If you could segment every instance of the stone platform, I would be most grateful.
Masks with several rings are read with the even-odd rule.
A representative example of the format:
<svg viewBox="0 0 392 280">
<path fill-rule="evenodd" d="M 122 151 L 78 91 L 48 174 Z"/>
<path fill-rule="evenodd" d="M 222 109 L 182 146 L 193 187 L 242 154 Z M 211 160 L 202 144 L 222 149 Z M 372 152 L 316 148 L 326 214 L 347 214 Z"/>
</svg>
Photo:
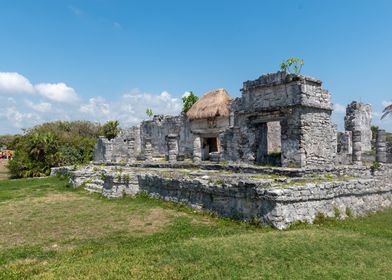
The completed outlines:
<svg viewBox="0 0 392 280">
<path fill-rule="evenodd" d="M 386 164 L 376 169 L 366 166 L 338 166 L 327 168 L 289 168 L 261 167 L 250 165 L 220 164 L 167 163 L 144 162 L 125 165 L 113 164 L 91 164 L 80 168 L 76 170 L 70 167 L 52 168 L 52 175 L 61 174 L 69 174 L 72 184 L 76 187 L 83 186 L 89 191 L 102 193 L 105 197 L 112 198 L 121 197 L 127 195 L 133 196 L 139 193 L 146 193 L 153 197 L 184 204 L 199 210 L 214 212 L 220 216 L 253 222 L 258 221 L 263 224 L 272 226 L 279 229 L 286 229 L 290 224 L 301 221 L 311 223 L 319 213 L 330 217 L 338 215 L 342 219 L 349 215 L 360 216 L 392 206 L 392 184 L 389 179 L 392 174 L 392 165 Z"/>
</svg>

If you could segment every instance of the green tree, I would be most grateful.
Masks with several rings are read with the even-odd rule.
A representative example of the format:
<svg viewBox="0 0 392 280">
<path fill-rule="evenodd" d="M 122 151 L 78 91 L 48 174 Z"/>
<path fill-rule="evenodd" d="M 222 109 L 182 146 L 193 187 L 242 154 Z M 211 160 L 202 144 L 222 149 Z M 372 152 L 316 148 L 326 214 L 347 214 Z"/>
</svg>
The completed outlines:
<svg viewBox="0 0 392 280">
<path fill-rule="evenodd" d="M 103 134 L 106 138 L 110 140 L 116 137 L 120 131 L 119 125 L 119 121 L 115 120 L 110 120 L 104 124 L 102 128 L 103 130 Z"/>
<path fill-rule="evenodd" d="M 199 98 L 191 91 L 187 92 L 182 98 L 183 103 L 183 107 L 182 112 L 186 113 L 187 112 L 188 112 L 191 107 L 197 102 Z"/>
</svg>

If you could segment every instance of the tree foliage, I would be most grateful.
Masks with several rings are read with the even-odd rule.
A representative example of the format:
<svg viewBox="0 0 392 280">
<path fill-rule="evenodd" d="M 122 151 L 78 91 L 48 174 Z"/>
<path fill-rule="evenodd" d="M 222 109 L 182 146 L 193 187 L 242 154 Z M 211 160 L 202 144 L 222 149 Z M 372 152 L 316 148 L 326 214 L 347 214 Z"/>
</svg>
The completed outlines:
<svg viewBox="0 0 392 280">
<path fill-rule="evenodd" d="M 194 104 L 198 101 L 199 98 L 191 91 L 190 91 L 182 97 L 183 105 L 183 107 L 182 112 L 186 113 L 193 105 Z"/>
<path fill-rule="evenodd" d="M 6 135 L 0 135 L 0 148 L 4 146 L 6 146 L 8 149 L 13 150 L 15 147 L 15 142 L 20 135 L 12 135 L 8 134 Z"/>
<path fill-rule="evenodd" d="M 93 159 L 93 154 L 94 146 L 98 137 L 103 134 L 103 126 L 86 121 L 78 121 L 68 122 L 58 121 L 43 124 L 26 130 L 24 134 L 16 137 L 14 141 L 15 147 L 15 153 L 14 157 L 9 164 L 10 173 L 14 178 L 44 176 L 49 175 L 51 167 L 87 163 Z"/>
<path fill-rule="evenodd" d="M 119 125 L 119 121 L 117 120 L 110 120 L 104 124 L 102 128 L 103 130 L 103 136 L 110 140 L 116 137 L 120 131 Z"/>
</svg>

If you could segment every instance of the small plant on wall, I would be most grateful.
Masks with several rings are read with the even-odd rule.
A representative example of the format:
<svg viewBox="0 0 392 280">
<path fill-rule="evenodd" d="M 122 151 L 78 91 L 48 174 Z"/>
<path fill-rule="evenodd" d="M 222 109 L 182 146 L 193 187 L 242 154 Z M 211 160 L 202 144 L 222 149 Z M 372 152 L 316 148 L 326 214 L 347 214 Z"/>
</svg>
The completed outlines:
<svg viewBox="0 0 392 280">
<path fill-rule="evenodd" d="M 146 115 L 151 119 L 152 118 L 154 114 L 151 108 L 147 108 L 146 111 Z"/>
<path fill-rule="evenodd" d="M 287 72 L 289 73 L 300 74 L 300 73 L 304 64 L 304 60 L 302 59 L 292 57 L 292 58 L 287 59 L 287 60 L 282 62 L 280 66 L 281 71 Z"/>
</svg>

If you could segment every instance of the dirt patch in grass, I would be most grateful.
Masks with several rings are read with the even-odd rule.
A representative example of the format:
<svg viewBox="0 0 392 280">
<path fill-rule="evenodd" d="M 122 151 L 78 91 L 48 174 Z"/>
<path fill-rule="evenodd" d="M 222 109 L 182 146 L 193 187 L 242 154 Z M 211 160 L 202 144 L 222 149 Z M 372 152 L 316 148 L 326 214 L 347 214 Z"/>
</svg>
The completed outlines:
<svg viewBox="0 0 392 280">
<path fill-rule="evenodd" d="M 27 244 L 31 245 L 38 244 L 43 244 L 50 247 L 55 245 L 62 247 L 61 243 L 92 238 L 98 238 L 113 232 L 125 232 L 134 235 L 141 235 L 153 233 L 164 227 L 168 222 L 178 216 L 175 211 L 161 208 L 143 209 L 138 209 L 131 205 L 103 202 L 97 199 L 75 193 L 51 193 L 42 197 L 36 197 L 10 201 L 0 204 L 0 242 L 0 248 Z"/>
<path fill-rule="evenodd" d="M 0 159 L 0 180 L 4 180 L 9 178 L 9 171 L 6 166 L 8 164 L 8 160 Z"/>
</svg>

